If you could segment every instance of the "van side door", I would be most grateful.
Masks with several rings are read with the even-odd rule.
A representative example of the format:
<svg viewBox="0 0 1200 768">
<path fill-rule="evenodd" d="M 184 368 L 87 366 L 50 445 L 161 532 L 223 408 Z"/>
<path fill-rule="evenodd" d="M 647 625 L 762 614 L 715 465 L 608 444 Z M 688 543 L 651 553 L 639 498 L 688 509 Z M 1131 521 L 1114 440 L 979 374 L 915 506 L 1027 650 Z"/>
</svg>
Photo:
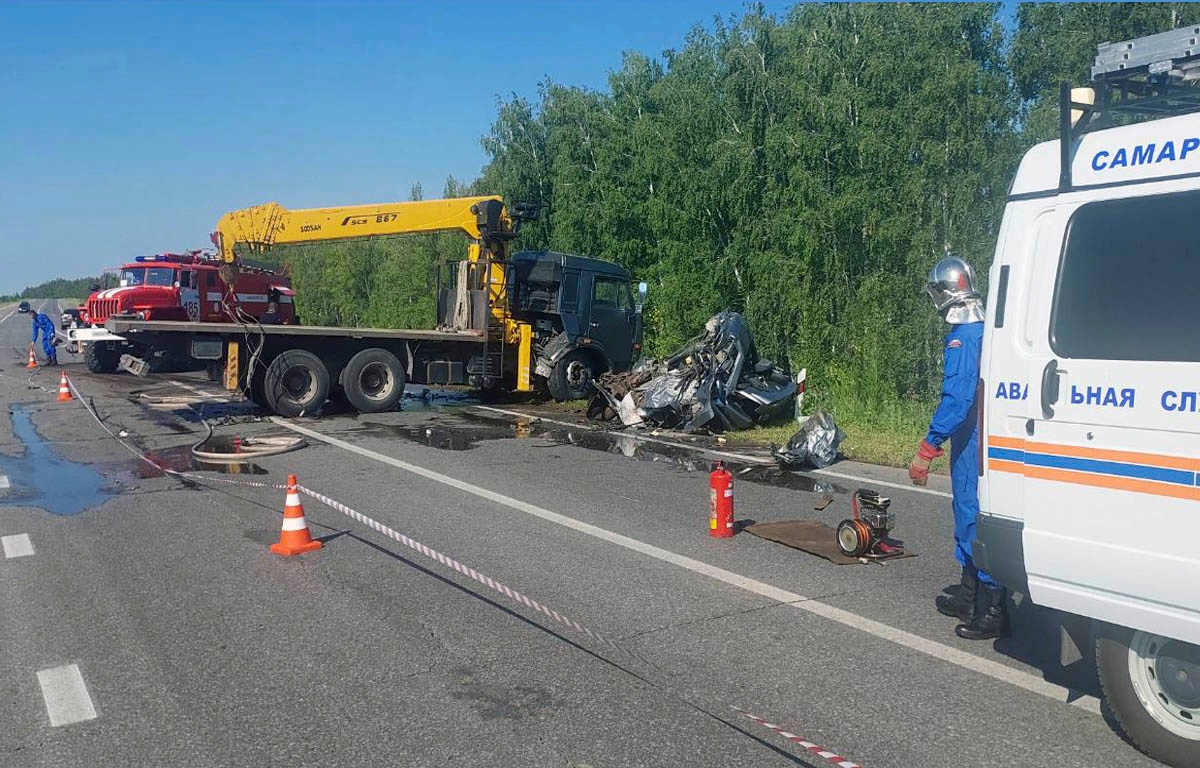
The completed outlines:
<svg viewBox="0 0 1200 768">
<path fill-rule="evenodd" d="M 1057 212 L 1064 232 L 1056 252 L 1038 254 L 1044 268 L 1030 295 L 1041 323 L 1030 358 L 1030 414 L 1023 443 L 1011 454 L 1024 476 L 1025 519 L 1023 541 L 1030 596 L 1036 603 L 1196 643 L 1200 641 L 1200 556 L 1189 530 L 1200 506 L 1200 307 L 1200 242 L 1195 233 L 1200 211 L 1200 190 L 1130 197 L 1126 188 L 1113 188 L 1111 199 L 1085 200 L 1081 193 L 1062 200 Z"/>
</svg>

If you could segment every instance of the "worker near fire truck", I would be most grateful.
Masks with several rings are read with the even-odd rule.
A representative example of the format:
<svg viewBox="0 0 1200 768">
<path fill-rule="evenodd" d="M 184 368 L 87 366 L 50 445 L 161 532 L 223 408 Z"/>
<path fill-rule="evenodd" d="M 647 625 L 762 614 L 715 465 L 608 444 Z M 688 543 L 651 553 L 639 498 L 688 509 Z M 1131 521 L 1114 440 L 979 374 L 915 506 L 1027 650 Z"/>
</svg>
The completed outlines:
<svg viewBox="0 0 1200 768">
<path fill-rule="evenodd" d="M 35 311 L 31 313 L 32 329 L 31 343 L 37 343 L 40 330 L 42 337 L 42 347 L 47 360 L 47 364 L 52 366 L 57 364 L 56 348 L 54 343 L 55 339 L 55 324 L 47 315 Z"/>
<path fill-rule="evenodd" d="M 956 255 L 949 254 L 935 265 L 929 274 L 925 290 L 950 328 L 945 338 L 942 394 L 927 433 L 909 467 L 909 477 L 915 485 L 924 486 L 927 482 L 931 462 L 944 453 L 942 446 L 949 439 L 951 446 L 950 465 L 952 478 L 955 555 L 961 567 L 961 586 L 958 594 L 940 595 L 934 601 L 938 612 L 961 620 L 955 631 L 958 636 L 968 639 L 988 639 L 998 637 L 1007 632 L 1007 593 L 988 573 L 974 566 L 971 549 L 978 512 L 979 442 L 976 395 L 980 368 L 985 312 L 971 266 Z"/>
</svg>

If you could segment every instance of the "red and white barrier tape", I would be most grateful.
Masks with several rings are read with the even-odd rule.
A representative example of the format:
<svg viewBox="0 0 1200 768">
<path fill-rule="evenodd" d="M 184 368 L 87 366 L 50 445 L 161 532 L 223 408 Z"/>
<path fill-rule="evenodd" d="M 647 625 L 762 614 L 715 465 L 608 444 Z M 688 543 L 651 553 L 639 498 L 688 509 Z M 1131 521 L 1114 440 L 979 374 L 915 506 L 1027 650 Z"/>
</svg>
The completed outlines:
<svg viewBox="0 0 1200 768">
<path fill-rule="evenodd" d="M 784 729 L 780 726 L 774 724 L 761 717 L 745 711 L 735 706 L 730 705 L 732 709 L 761 726 L 772 731 L 789 741 L 800 746 L 812 754 L 834 763 L 841 768 L 862 768 L 862 766 L 803 738 Z"/>
<path fill-rule="evenodd" d="M 296 489 L 306 495 L 387 537 L 503 595 L 627 656 L 658 672 L 654 665 L 626 648 L 570 618 L 486 575 L 373 519 L 334 499 L 299 484 Z M 248 487 L 278 490 L 287 490 L 287 485 L 214 477 L 166 468 L 130 444 L 109 428 L 68 378 L 68 384 L 76 399 L 108 434 L 140 459 L 169 475 L 199 482 L 211 481 Z M 729 709 L 801 747 L 811 754 L 829 761 L 841 768 L 861 768 L 863 766 L 815 744 L 735 705 L 722 702 Z M 687 702 L 680 693 L 675 694 Z"/>
</svg>

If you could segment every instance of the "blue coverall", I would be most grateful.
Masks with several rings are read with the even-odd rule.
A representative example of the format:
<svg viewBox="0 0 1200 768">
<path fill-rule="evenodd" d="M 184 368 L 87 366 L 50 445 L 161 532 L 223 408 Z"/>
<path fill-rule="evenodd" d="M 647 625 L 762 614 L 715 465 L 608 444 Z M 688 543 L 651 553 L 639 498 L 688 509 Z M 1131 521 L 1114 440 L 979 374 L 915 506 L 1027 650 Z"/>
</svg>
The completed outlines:
<svg viewBox="0 0 1200 768">
<path fill-rule="evenodd" d="M 39 330 L 42 332 L 42 347 L 48 362 L 57 364 L 56 349 L 53 343 L 56 330 L 53 322 L 46 314 L 36 312 L 32 313 L 32 335 L 31 342 L 37 343 Z"/>
<path fill-rule="evenodd" d="M 953 498 L 954 534 L 956 545 L 956 560 L 966 569 L 975 571 L 980 582 L 986 585 L 996 585 L 995 581 L 985 572 L 976 568 L 972 559 L 971 546 L 979 510 L 978 495 L 979 460 L 976 391 L 980 368 L 983 322 L 953 325 L 946 337 L 944 372 L 941 400 L 932 418 L 926 441 L 934 447 L 940 447 L 948 438 L 951 442 L 950 458 Z"/>
</svg>

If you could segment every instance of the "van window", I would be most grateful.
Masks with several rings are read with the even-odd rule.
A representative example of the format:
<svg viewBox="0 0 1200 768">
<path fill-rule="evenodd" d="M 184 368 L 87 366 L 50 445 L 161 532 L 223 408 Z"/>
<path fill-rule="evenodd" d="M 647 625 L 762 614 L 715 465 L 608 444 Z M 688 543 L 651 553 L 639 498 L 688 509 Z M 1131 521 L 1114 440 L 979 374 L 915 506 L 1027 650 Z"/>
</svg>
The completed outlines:
<svg viewBox="0 0 1200 768">
<path fill-rule="evenodd" d="M 1069 223 L 1058 276 L 1050 326 L 1050 347 L 1061 357 L 1105 360 L 1200 361 L 1200 345 L 1196 330 L 1200 325 L 1200 303 L 1194 296 L 1200 281 L 1200 243 L 1195 234 L 1195 222 L 1200 212 L 1200 191 L 1089 203 L 1077 209 Z"/>
</svg>

